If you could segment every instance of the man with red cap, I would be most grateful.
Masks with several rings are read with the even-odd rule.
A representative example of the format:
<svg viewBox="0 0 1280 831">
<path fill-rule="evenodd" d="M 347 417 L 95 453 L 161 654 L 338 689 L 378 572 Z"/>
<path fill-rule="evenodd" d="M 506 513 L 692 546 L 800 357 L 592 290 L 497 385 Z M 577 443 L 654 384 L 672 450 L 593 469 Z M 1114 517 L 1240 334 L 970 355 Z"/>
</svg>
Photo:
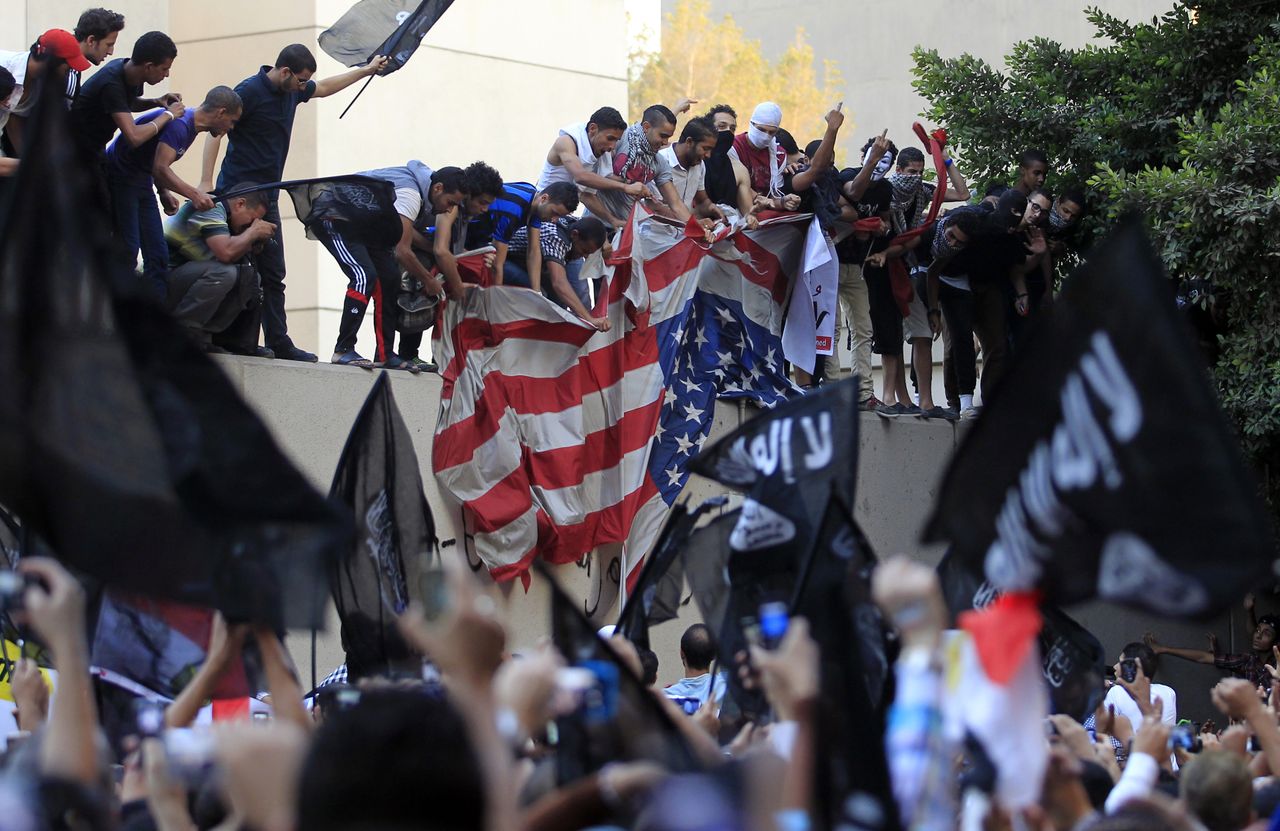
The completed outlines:
<svg viewBox="0 0 1280 831">
<path fill-rule="evenodd" d="M 16 52 L 0 52 L 0 65 L 13 76 L 15 84 L 7 99 L 0 103 L 0 131 L 7 140 L 7 155 L 20 156 L 22 152 L 22 130 L 23 122 L 34 106 L 36 99 L 36 81 L 40 78 L 52 78 L 64 84 L 69 67 L 81 71 L 90 66 L 73 34 L 61 29 L 51 29 L 42 34 L 28 51 Z"/>
</svg>

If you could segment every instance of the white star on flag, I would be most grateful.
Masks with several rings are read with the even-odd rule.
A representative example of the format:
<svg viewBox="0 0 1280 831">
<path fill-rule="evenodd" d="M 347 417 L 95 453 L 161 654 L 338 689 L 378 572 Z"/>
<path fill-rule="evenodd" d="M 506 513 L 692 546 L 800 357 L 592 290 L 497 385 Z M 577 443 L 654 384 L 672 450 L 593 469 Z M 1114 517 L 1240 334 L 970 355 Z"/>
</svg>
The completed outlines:
<svg viewBox="0 0 1280 831">
<path fill-rule="evenodd" d="M 735 322 L 732 313 L 725 307 L 720 307 L 716 309 L 716 314 L 724 324 L 731 324 Z"/>
<path fill-rule="evenodd" d="M 718 361 L 718 365 L 722 367 L 726 367 L 733 364 L 733 356 L 731 352 L 721 352 L 717 350 L 716 353 Z"/>
<path fill-rule="evenodd" d="M 688 439 L 687 436 L 676 435 L 677 451 L 682 454 L 687 455 L 694 445 L 694 442 Z"/>
<path fill-rule="evenodd" d="M 685 405 L 684 410 L 686 414 L 686 421 L 692 421 L 696 422 L 700 421 L 703 411 L 702 409 L 697 408 L 691 403 Z"/>
<path fill-rule="evenodd" d="M 692 382 L 691 378 L 684 378 L 679 380 L 685 387 L 685 393 L 701 392 L 701 386 Z"/>
<path fill-rule="evenodd" d="M 709 343 L 708 339 L 705 336 L 705 331 L 703 327 L 698 327 L 695 339 L 695 343 L 699 349 Z"/>
<path fill-rule="evenodd" d="M 664 394 L 664 405 L 674 405 L 679 398 L 673 388 L 667 388 Z"/>
<path fill-rule="evenodd" d="M 677 466 L 673 466 L 672 468 L 664 470 L 664 473 L 668 476 L 669 480 L 668 485 L 673 486 L 678 484 L 680 479 L 681 473 Z"/>
</svg>

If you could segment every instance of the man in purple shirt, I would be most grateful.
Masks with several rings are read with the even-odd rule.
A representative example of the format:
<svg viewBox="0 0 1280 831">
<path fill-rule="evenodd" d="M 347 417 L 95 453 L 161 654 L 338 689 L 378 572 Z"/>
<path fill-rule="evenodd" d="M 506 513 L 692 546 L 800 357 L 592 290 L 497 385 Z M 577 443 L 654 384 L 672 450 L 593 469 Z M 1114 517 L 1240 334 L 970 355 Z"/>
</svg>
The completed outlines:
<svg viewBox="0 0 1280 831">
<path fill-rule="evenodd" d="M 211 89 L 200 107 L 186 110 L 182 116 L 162 123 L 157 118 L 167 110 L 154 110 L 143 115 L 134 122 L 140 127 L 154 132 L 155 136 L 134 148 L 119 135 L 108 146 L 106 154 L 106 172 L 121 239 L 132 261 L 142 252 L 144 284 L 163 298 L 167 291 L 168 252 L 156 199 L 158 193 L 166 214 L 174 215 L 179 207 L 179 196 L 192 200 L 197 211 L 210 210 L 214 203 L 210 196 L 181 180 L 171 168 L 185 153 L 200 132 L 207 132 L 215 136 L 222 136 L 234 127 L 243 109 L 239 95 L 226 85 Z"/>
</svg>

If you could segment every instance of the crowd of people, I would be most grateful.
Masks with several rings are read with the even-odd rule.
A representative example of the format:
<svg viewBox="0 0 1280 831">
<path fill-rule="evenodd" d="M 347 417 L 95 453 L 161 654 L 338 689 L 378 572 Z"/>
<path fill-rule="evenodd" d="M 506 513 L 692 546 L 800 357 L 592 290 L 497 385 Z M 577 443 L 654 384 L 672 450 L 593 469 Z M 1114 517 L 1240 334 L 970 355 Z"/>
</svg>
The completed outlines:
<svg viewBox="0 0 1280 831">
<path fill-rule="evenodd" d="M 696 623 L 679 640 L 680 681 L 659 687 L 659 657 L 607 628 L 594 637 L 662 713 L 693 757 L 692 767 L 664 765 L 661 754 L 630 752 L 580 771 L 564 757 L 584 750 L 566 736 L 625 710 L 616 675 L 601 673 L 599 660 L 572 665 L 550 644 L 522 653 L 511 653 L 495 602 L 460 560 L 446 562 L 447 602 L 429 620 L 414 606 L 398 622 L 399 633 L 420 657 L 421 669 L 399 674 L 368 670 L 305 693 L 280 639 L 269 629 L 215 620 L 206 658 L 177 698 L 166 704 L 139 703 L 133 727 L 116 747 L 103 734 L 87 656 L 85 594 L 75 578 L 52 560 L 24 558 L 20 602 L 9 614 L 48 646 L 57 692 L 29 658 L 17 661 L 9 678 L 20 732 L 8 737 L 0 788 L 4 829 L 352 829 L 807 828 L 823 824 L 816 813 L 820 713 L 843 702 L 823 700 L 819 651 L 804 618 L 791 618 L 778 640 L 753 642 L 734 668 L 716 671 L 718 647 L 709 628 Z M 1060 831 L 1236 831 L 1272 828 L 1280 798 L 1276 668 L 1262 658 L 1276 650 L 1276 618 L 1260 617 L 1248 657 L 1161 647 L 1151 638 L 1124 646 L 1096 711 L 1082 722 L 1067 714 L 1050 715 L 1041 730 L 1006 737 L 1005 748 L 1023 762 L 1036 755 L 1009 743 L 1038 744 L 1046 765 L 1037 798 L 1012 810 L 1001 802 L 999 779 L 1019 772 L 975 742 L 948 730 L 949 712 L 982 704 L 947 692 L 957 655 L 936 571 L 903 557 L 880 564 L 872 576 L 872 599 L 894 631 L 893 679 L 886 705 L 883 752 L 902 829 L 1028 829 Z M 196 727 L 198 710 L 252 644 L 265 682 L 268 718 Z M 1175 690 L 1156 682 L 1161 653 L 1212 661 L 1232 674 L 1211 690 L 1223 726 L 1178 719 Z M 765 697 L 768 715 L 745 718 L 725 693 L 730 670 Z M 1267 685 L 1254 684 L 1259 666 Z"/>
<path fill-rule="evenodd" d="M 563 128 L 552 142 L 535 182 L 510 181 L 484 162 L 432 168 L 419 161 L 360 173 L 391 184 L 401 232 L 396 241 L 368 217 L 367 199 L 345 198 L 337 188 L 309 229 L 335 259 L 348 280 L 333 363 L 419 371 L 436 368 L 418 352 L 439 296 L 460 297 L 465 283 L 482 279 L 459 266 L 459 254 L 486 252 L 487 284 L 537 290 L 601 330 L 610 324 L 593 304 L 599 288 L 581 277 L 584 261 L 608 249 L 638 200 L 662 218 L 752 228 L 769 212 L 805 212 L 816 216 L 839 261 L 839 331 L 846 331 L 865 411 L 953 420 L 976 416 L 977 348 L 982 352 L 982 398 L 987 401 L 1026 330 L 1053 298 L 1054 265 L 1070 245 L 1087 203 L 1077 190 L 1051 194 L 1044 189 L 1050 161 L 1036 149 L 1021 154 L 1016 182 L 992 187 L 979 199 L 944 149 L 946 182 L 928 182 L 930 161 L 917 147 L 898 148 L 886 133 L 865 142 L 856 167 L 837 168 L 835 148 L 844 117 L 839 105 L 827 114 L 825 133 L 802 147 L 786 129 L 777 104 L 761 102 L 741 125 L 733 107 L 721 103 L 677 126 L 696 101 L 684 98 L 672 107 L 654 104 L 632 125 L 610 106 Z M 49 29 L 25 52 L 0 53 L 0 175 L 12 175 L 19 167 L 39 77 L 64 84 L 73 132 L 131 272 L 141 258 L 139 286 L 156 294 L 207 350 L 299 361 L 318 360 L 291 342 L 285 310 L 285 260 L 277 189 L 265 188 L 283 178 L 297 106 L 334 94 L 384 68 L 385 57 L 330 78 L 315 79 L 316 59 L 305 45 L 293 44 L 236 87 L 216 86 L 192 107 L 177 92 L 147 99 L 146 88 L 164 82 L 178 53 L 166 34 L 150 31 L 136 39 L 130 57 L 109 60 L 125 19 L 101 8 L 85 11 L 74 30 Z M 841 361 L 834 355 L 809 367 L 793 366 L 795 381 L 808 388 L 838 376 Z M 200 182 L 185 182 L 172 167 L 205 132 Z M 944 403 L 932 400 L 933 340 L 944 338 Z M 374 310 L 374 353 L 369 359 L 354 349 L 369 304 Z M 929 221 L 933 193 L 942 186 L 944 203 L 966 203 Z M 880 355 L 883 385 L 873 389 L 872 354 Z"/>
</svg>

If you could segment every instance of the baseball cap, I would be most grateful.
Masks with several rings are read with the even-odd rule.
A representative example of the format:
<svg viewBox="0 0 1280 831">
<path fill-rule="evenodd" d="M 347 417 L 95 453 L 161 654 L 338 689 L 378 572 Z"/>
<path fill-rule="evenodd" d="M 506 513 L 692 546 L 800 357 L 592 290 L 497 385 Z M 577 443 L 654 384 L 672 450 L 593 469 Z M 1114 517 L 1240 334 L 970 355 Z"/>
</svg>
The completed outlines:
<svg viewBox="0 0 1280 831">
<path fill-rule="evenodd" d="M 47 31 L 38 39 L 37 44 L 42 52 L 46 52 L 66 61 L 72 69 L 82 72 L 90 68 L 91 64 L 82 54 L 79 44 L 72 33 L 61 29 L 52 29 Z"/>
</svg>

